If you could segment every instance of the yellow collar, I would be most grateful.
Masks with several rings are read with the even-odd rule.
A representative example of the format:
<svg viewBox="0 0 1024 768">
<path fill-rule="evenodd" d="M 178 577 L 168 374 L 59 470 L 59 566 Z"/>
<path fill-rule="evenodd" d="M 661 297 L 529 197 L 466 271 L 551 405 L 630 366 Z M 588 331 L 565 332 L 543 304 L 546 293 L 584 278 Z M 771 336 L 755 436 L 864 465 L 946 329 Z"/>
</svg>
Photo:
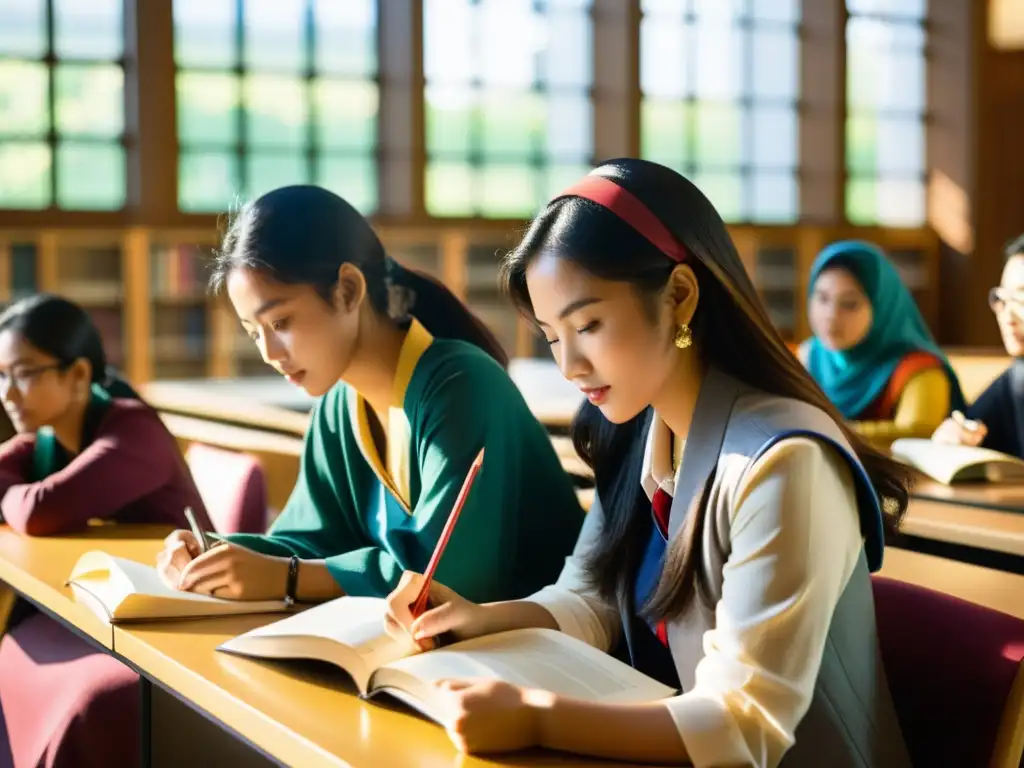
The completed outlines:
<svg viewBox="0 0 1024 768">
<path fill-rule="evenodd" d="M 368 417 L 368 405 L 363 397 L 356 392 L 351 399 L 350 415 L 359 447 L 365 459 L 380 480 L 407 512 L 411 510 L 412 503 L 410 489 L 411 427 L 404 409 L 405 400 L 409 384 L 416 367 L 433 340 L 432 335 L 414 318 L 411 323 L 399 354 L 394 381 L 392 399 L 389 409 L 386 442 L 387 462 L 383 461 L 379 455 L 373 440 Z"/>
</svg>

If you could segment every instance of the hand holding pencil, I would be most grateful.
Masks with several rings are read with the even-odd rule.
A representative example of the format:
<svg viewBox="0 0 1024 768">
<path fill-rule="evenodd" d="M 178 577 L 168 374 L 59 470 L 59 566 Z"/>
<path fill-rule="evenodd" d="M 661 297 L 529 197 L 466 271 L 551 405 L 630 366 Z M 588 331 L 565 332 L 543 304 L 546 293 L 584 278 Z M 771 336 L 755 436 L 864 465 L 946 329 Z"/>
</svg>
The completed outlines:
<svg viewBox="0 0 1024 768">
<path fill-rule="evenodd" d="M 957 410 L 936 429 L 932 436 L 932 440 L 940 443 L 969 446 L 973 447 L 981 445 L 988 433 L 988 429 L 984 423 L 977 420 L 967 419 L 961 411 Z"/>
<path fill-rule="evenodd" d="M 440 607 L 429 612 L 431 616 L 441 610 L 451 619 L 453 614 L 459 614 L 463 618 L 456 623 L 470 630 L 475 623 L 472 618 L 482 608 L 462 598 L 453 591 L 434 581 L 434 575 L 463 508 L 477 474 L 481 468 L 485 452 L 482 448 L 471 466 L 466 478 L 423 574 L 407 571 L 393 593 L 387 598 L 389 611 L 386 621 L 386 630 L 397 639 L 412 637 L 422 649 L 426 650 L 437 644 L 431 637 L 434 633 L 428 631 L 417 637 L 420 622 L 431 605 Z M 461 639 L 462 632 L 455 632 L 455 637 Z M 472 632 L 466 636 L 476 636 Z"/>
</svg>

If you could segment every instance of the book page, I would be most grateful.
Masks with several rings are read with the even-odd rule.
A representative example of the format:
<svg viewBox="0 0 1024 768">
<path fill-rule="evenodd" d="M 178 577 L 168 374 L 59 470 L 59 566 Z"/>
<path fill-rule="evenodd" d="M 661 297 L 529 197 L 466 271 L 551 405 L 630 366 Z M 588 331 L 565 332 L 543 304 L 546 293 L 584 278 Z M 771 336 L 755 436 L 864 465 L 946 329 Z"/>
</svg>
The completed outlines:
<svg viewBox="0 0 1024 768">
<path fill-rule="evenodd" d="M 384 629 L 384 617 L 388 607 L 383 599 L 346 596 L 320 605 L 273 623 L 257 628 L 224 643 L 217 650 L 259 658 L 292 659 L 306 658 L 332 663 L 348 673 L 361 691 L 365 694 L 370 676 L 378 667 L 400 659 L 415 651 L 412 641 L 401 643 L 391 638 Z"/>
<path fill-rule="evenodd" d="M 94 551 L 81 556 L 68 581 L 77 595 L 83 590 L 105 607 L 108 618 L 114 620 L 138 618 L 165 618 L 189 616 L 203 616 L 284 610 L 283 601 L 243 601 L 229 600 L 196 593 L 177 590 L 165 584 L 154 567 L 126 559 L 114 557 L 102 552 Z"/>
<path fill-rule="evenodd" d="M 544 629 L 528 629 L 480 638 L 409 657 L 387 665 L 374 676 L 371 687 L 400 687 L 411 677 L 426 684 L 449 678 L 485 678 L 502 680 L 520 686 L 547 690 L 558 694 L 592 701 L 615 702 L 637 702 L 652 701 L 674 695 L 674 690 L 600 651 L 557 631 Z"/>
<path fill-rule="evenodd" d="M 915 439 L 905 438 L 893 442 L 891 452 L 898 459 L 913 466 L 938 481 L 947 485 L 959 479 L 986 479 L 993 481 L 1019 478 L 1024 472 L 1024 463 L 1014 457 L 988 449 L 979 447 L 941 444 L 927 439 Z M 968 472 L 967 468 L 989 464 L 999 465 L 1001 469 L 996 471 L 980 470 L 976 473 Z"/>
</svg>

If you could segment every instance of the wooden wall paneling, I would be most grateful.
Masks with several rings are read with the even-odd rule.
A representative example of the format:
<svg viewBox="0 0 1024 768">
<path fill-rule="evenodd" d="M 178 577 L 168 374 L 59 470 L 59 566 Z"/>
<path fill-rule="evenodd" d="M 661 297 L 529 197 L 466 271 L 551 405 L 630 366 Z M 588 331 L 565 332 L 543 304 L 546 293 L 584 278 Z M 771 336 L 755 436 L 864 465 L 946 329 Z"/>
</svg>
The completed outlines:
<svg viewBox="0 0 1024 768">
<path fill-rule="evenodd" d="M 59 235 L 55 230 L 44 230 L 38 234 L 37 239 L 36 265 L 37 287 L 38 292 L 50 292 L 55 293 L 59 291 L 58 257 Z"/>
</svg>

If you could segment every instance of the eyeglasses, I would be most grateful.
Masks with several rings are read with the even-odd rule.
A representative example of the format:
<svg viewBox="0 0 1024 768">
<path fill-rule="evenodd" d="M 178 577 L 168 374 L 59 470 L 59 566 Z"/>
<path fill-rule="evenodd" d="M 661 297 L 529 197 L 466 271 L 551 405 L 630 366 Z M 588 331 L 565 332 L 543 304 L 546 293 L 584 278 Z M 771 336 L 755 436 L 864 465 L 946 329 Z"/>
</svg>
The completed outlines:
<svg viewBox="0 0 1024 768">
<path fill-rule="evenodd" d="M 26 394 L 38 377 L 49 370 L 60 370 L 66 367 L 63 363 L 55 363 L 46 365 L 27 367 L 21 367 L 9 372 L 0 370 L 0 392 L 6 393 L 12 384 L 21 394 Z"/>
<path fill-rule="evenodd" d="M 1008 309 L 1015 314 L 1024 315 L 1024 291 L 1019 290 L 1011 291 L 997 286 L 989 291 L 988 299 L 989 305 L 993 312 L 1000 313 Z"/>
</svg>

